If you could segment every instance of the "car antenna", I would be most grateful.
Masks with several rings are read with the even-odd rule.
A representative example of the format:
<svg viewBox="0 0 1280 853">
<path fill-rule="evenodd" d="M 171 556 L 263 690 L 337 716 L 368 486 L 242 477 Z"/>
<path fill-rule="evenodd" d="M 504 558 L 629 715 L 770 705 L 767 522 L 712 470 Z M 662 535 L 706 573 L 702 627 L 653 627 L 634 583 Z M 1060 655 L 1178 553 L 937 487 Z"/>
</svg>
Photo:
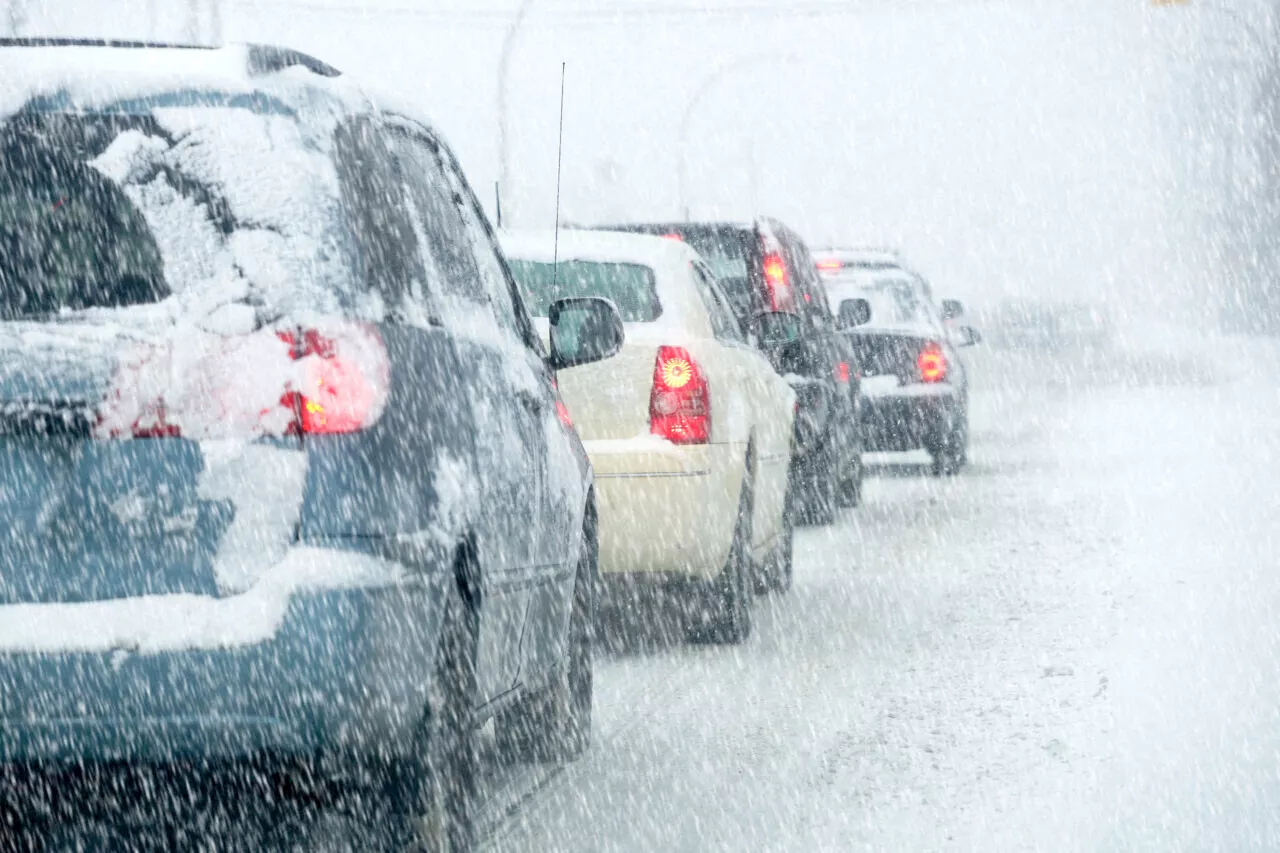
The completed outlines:
<svg viewBox="0 0 1280 853">
<path fill-rule="evenodd" d="M 553 273 L 552 292 L 554 293 L 558 285 L 558 240 L 560 225 L 560 198 L 563 143 L 564 109 L 566 62 L 562 62 L 559 125 L 559 134 L 557 156 L 556 192 L 555 201 L 555 219 L 553 235 Z"/>
</svg>

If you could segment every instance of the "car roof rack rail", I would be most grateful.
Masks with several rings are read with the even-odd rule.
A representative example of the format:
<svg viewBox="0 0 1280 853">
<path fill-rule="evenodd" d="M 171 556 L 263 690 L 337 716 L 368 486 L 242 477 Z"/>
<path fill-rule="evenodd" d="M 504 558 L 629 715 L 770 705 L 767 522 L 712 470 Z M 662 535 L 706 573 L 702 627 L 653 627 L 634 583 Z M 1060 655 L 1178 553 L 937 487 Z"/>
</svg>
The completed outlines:
<svg viewBox="0 0 1280 853">
<path fill-rule="evenodd" d="M 341 76 L 341 71 L 313 56 L 294 49 L 271 45 L 251 43 L 248 47 L 248 63 L 250 73 L 255 75 L 279 72 L 291 67 L 300 66 L 320 76 L 333 78 Z"/>
<path fill-rule="evenodd" d="M 211 46 L 203 45 L 135 40 L 125 40 L 90 38 L 47 37 L 1 37 L 0 48 L 9 47 L 94 47 L 140 49 L 170 49 L 213 50 Z"/>
<path fill-rule="evenodd" d="M 320 76 L 333 78 L 341 76 L 341 71 L 313 56 L 294 49 L 271 45 L 251 43 L 247 45 L 248 55 L 248 72 L 252 75 L 261 75 L 279 72 L 291 67 L 302 67 Z M 0 48 L 87 47 L 130 49 L 182 50 L 215 50 L 216 46 L 152 41 L 54 37 L 2 37 L 0 41 Z"/>
</svg>

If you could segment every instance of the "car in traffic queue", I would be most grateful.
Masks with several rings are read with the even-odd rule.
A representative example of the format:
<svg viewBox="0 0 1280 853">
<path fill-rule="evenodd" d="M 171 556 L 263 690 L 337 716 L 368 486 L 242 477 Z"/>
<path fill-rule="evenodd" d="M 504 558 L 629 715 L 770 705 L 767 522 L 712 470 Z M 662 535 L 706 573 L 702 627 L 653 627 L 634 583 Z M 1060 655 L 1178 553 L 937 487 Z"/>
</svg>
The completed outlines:
<svg viewBox="0 0 1280 853">
<path fill-rule="evenodd" d="M 600 570 L 603 578 L 676 587 L 692 637 L 723 643 L 740 643 L 750 634 L 753 587 L 787 590 L 791 582 L 792 520 L 788 502 L 788 468 L 791 460 L 795 394 L 761 354 L 750 346 L 726 296 L 703 259 L 686 244 L 643 235 L 588 231 L 562 231 L 557 238 L 552 232 L 506 232 L 501 236 L 505 254 L 532 314 L 552 317 L 551 340 L 567 331 L 563 322 L 554 323 L 556 299 L 578 296 L 605 298 L 617 307 L 624 324 L 626 341 L 620 353 L 609 361 L 562 372 L 558 377 L 560 393 L 585 445 L 595 472 L 599 516 Z"/>
<path fill-rule="evenodd" d="M 193 49 L 68 40 L 5 40 L 0 47 L 0 518 L 0 774 L 18 796 L 64 789 L 35 783 L 99 770 L 254 767 L 289 790 L 355 789 L 402 835 L 435 850 L 470 850 L 474 839 L 477 726 L 494 718 L 505 741 L 530 757 L 576 757 L 589 744 L 592 706 L 591 633 L 596 573 L 596 509 L 591 470 L 578 438 L 558 416 L 552 373 L 619 350 L 623 326 L 604 300 L 569 300 L 552 309 L 577 330 L 574 349 L 545 352 L 502 260 L 493 234 L 449 147 L 427 123 L 377 108 L 356 84 L 325 63 L 296 51 L 255 45 Z M 34 803 L 28 816 L 35 824 L 61 812 Z"/>
<path fill-rule="evenodd" d="M 852 344 L 861 378 L 862 397 L 859 417 L 867 452 L 902 452 L 922 449 L 930 453 L 934 475 L 956 475 L 967 463 L 969 440 L 969 386 L 966 367 L 957 350 L 980 342 L 982 336 L 971 326 L 949 324 L 963 316 L 963 304 L 947 299 L 936 307 L 929 282 L 907 267 L 898 255 L 881 250 L 831 250 L 818 251 L 817 267 L 825 279 L 837 312 L 837 325 Z"/>
<path fill-rule="evenodd" d="M 653 223 L 598 227 L 604 229 L 646 233 L 687 242 L 710 266 L 751 342 L 789 382 L 797 394 L 796 453 L 791 474 L 799 521 L 813 524 L 830 524 L 840 506 L 855 507 L 860 499 L 863 479 L 862 440 L 857 417 L 859 385 L 848 341 L 838 333 L 823 282 L 804 239 L 782 222 L 762 217 L 748 223 Z"/>
</svg>

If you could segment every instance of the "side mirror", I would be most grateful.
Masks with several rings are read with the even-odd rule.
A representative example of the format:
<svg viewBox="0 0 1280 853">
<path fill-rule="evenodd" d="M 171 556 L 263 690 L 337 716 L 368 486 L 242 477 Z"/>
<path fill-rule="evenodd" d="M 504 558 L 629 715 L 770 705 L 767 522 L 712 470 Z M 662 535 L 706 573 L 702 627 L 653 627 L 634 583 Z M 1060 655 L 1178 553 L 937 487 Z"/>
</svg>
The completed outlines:
<svg viewBox="0 0 1280 853">
<path fill-rule="evenodd" d="M 974 346 L 982 342 L 983 338 L 981 334 L 975 327 L 965 325 L 952 328 L 952 336 L 956 345 L 962 347 Z"/>
<path fill-rule="evenodd" d="M 842 330 L 855 328 L 864 325 L 871 320 L 871 306 L 867 299 L 860 298 L 844 299 L 839 306 L 837 321 L 837 328 Z"/>
<path fill-rule="evenodd" d="M 574 297 L 557 300 L 551 304 L 548 311 L 550 348 L 549 367 L 555 371 L 599 361 L 615 355 L 621 349 L 625 336 L 622 320 L 613 304 L 605 299 L 594 297 Z"/>
<path fill-rule="evenodd" d="M 950 299 L 943 299 L 940 304 L 942 319 L 945 321 L 956 319 L 964 315 L 964 308 L 963 303 L 958 300 Z"/>
<path fill-rule="evenodd" d="M 753 316 L 750 322 L 749 331 L 759 345 L 765 347 L 775 347 L 798 341 L 801 337 L 802 329 L 802 319 L 798 315 L 786 312 L 762 312 Z"/>
</svg>

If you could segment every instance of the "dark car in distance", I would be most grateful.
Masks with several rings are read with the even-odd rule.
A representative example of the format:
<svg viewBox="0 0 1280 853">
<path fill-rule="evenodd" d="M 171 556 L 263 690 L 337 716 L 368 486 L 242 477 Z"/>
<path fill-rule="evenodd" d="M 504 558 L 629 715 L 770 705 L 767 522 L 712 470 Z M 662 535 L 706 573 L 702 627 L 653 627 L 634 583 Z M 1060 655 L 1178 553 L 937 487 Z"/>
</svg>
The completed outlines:
<svg viewBox="0 0 1280 853">
<path fill-rule="evenodd" d="M 746 223 L 673 222 L 598 226 L 603 229 L 646 233 L 685 241 L 701 255 L 718 278 L 743 329 L 781 375 L 788 379 L 798 398 L 791 488 L 799 520 L 815 524 L 830 524 L 838 506 L 856 506 L 860 499 L 863 475 L 862 440 L 857 418 L 859 387 L 850 344 L 838 333 L 825 288 L 808 247 L 796 232 L 777 220 L 762 218 Z"/>
<path fill-rule="evenodd" d="M 412 117 L 384 112 L 330 66 L 293 51 L 254 46 L 193 50 L 45 41 L 0 44 L 0 78 L 9 97 L 0 120 L 0 605 L 0 777 L 21 796 L 65 789 L 39 782 L 105 769 L 253 767 L 317 790 L 354 786 L 430 849 L 472 848 L 477 726 L 493 717 L 506 744 L 530 756 L 576 757 L 587 745 L 592 721 L 591 625 L 596 574 L 593 476 L 578 438 L 559 416 L 552 372 L 617 352 L 623 327 L 604 300 L 565 300 L 552 311 L 575 328 L 576 349 L 543 351 L 476 199 L 442 138 Z M 59 810 L 33 802 L 28 830 L 50 820 Z"/>
<path fill-rule="evenodd" d="M 934 475 L 957 474 L 967 462 L 969 441 L 969 385 L 966 367 L 957 350 L 978 343 L 982 337 L 970 326 L 953 323 L 963 316 L 963 306 L 956 300 L 944 300 L 937 306 L 929 283 L 895 256 L 881 251 L 820 250 L 818 265 L 837 308 L 837 323 L 854 349 L 856 362 L 862 376 L 861 423 L 867 452 L 899 452 L 923 449 L 931 455 Z"/>
</svg>

